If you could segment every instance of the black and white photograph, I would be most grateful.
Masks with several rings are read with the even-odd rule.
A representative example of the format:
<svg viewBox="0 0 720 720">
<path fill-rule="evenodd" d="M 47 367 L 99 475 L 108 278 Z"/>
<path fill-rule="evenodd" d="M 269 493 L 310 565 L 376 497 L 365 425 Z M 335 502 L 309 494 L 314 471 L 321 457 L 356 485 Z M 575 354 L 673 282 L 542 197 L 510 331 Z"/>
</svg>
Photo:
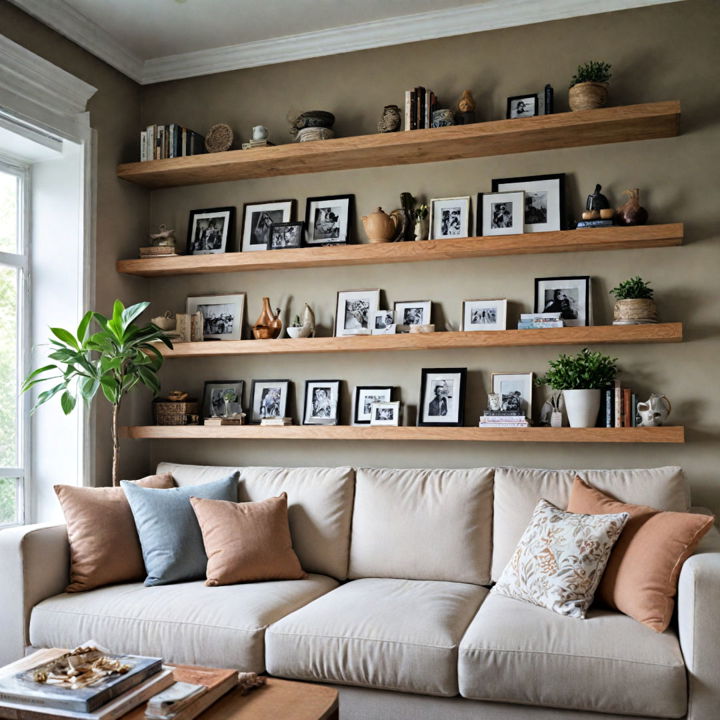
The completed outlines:
<svg viewBox="0 0 720 720">
<path fill-rule="evenodd" d="M 296 200 L 278 200 L 265 202 L 245 203 L 244 207 L 242 245 L 242 251 L 257 251 L 270 249 L 271 231 L 273 224 L 290 222 L 294 220 Z"/>
<path fill-rule="evenodd" d="M 494 331 L 506 329 L 507 299 L 491 299 L 487 300 L 467 300 L 463 302 L 462 315 L 463 319 L 461 329 L 465 331 Z"/>
<path fill-rule="evenodd" d="M 410 325 L 426 325 L 431 323 L 431 311 L 432 303 L 429 299 L 419 301 L 400 301 L 394 303 L 394 310 L 395 322 L 398 332 L 404 333 L 409 332 Z"/>
<path fill-rule="evenodd" d="M 242 412 L 242 401 L 244 386 L 244 380 L 234 381 L 205 381 L 202 410 L 204 418 L 217 417 L 232 417 Z"/>
<path fill-rule="evenodd" d="M 353 401 L 353 425 L 365 425 L 370 424 L 372 416 L 371 410 L 374 403 L 385 403 L 391 401 L 393 388 L 389 386 L 356 386 Z"/>
<path fill-rule="evenodd" d="M 220 340 L 240 340 L 242 336 L 242 331 L 245 303 L 245 293 L 230 295 L 202 296 L 188 297 L 186 312 L 190 315 L 199 311 L 203 314 L 203 335 L 205 340 L 211 339 Z"/>
<path fill-rule="evenodd" d="M 430 239 L 459 238 L 468 237 L 470 232 L 471 201 L 469 196 L 460 197 L 432 199 L 430 203 Z"/>
<path fill-rule="evenodd" d="M 302 247 L 304 232 L 304 222 L 280 222 L 271 224 L 270 235 L 269 249 L 277 249 L 298 248 Z"/>
<path fill-rule="evenodd" d="M 339 421 L 339 402 L 340 380 L 307 380 L 305 386 L 305 394 L 303 424 L 308 425 L 337 425 Z"/>
<path fill-rule="evenodd" d="M 339 291 L 337 295 L 335 330 L 335 336 L 339 337 L 366 334 L 371 334 L 371 323 L 380 304 L 380 289 L 373 290 Z"/>
<path fill-rule="evenodd" d="M 288 395 L 290 384 L 290 380 L 254 380 L 252 384 L 251 397 L 251 413 L 250 422 L 258 424 L 265 418 L 282 418 L 287 416 Z"/>
<path fill-rule="evenodd" d="M 398 426 L 400 423 L 400 401 L 394 401 L 392 402 L 377 402 L 372 404 L 371 409 L 371 415 L 370 426 Z"/>
<path fill-rule="evenodd" d="M 484 236 L 492 236 L 518 234 L 523 233 L 524 223 L 524 191 L 514 191 L 512 192 L 498 192 L 478 194 L 477 205 L 477 224 L 478 230 Z"/>
<path fill-rule="evenodd" d="M 223 207 L 208 209 L 192 210 L 189 217 L 188 228 L 187 250 L 188 254 L 195 255 L 225 253 L 228 248 L 228 241 L 234 231 L 235 219 L 235 207 Z"/>
<path fill-rule="evenodd" d="M 528 95 L 507 97 L 507 108 L 506 115 L 507 119 L 523 118 L 535 116 L 539 114 L 539 106 L 537 93 Z"/>
<path fill-rule="evenodd" d="M 466 367 L 465 368 L 423 369 L 421 375 L 421 387 L 418 422 L 418 426 L 462 426 L 464 421 L 464 400 L 467 371 Z"/>
<path fill-rule="evenodd" d="M 591 283 L 591 276 L 576 276 L 572 277 L 535 278 L 535 296 L 534 313 L 559 313 L 566 326 L 589 326 L 592 322 L 592 313 L 590 289 Z"/>
<path fill-rule="evenodd" d="M 327 245 L 347 243 L 351 217 L 354 207 L 354 195 L 315 197 L 307 199 L 305 219 L 306 227 L 306 244 L 310 246 Z"/>
<path fill-rule="evenodd" d="M 524 191 L 524 233 L 552 231 L 565 229 L 565 173 L 559 173 L 524 177 L 493 179 L 492 184 L 492 192 Z"/>
<path fill-rule="evenodd" d="M 501 412 L 514 415 L 526 417 L 528 421 L 532 419 L 532 395 L 534 379 L 534 373 L 491 373 L 492 392 L 500 395 L 502 401 Z"/>
<path fill-rule="evenodd" d="M 371 317 L 371 334 L 395 334 L 396 332 L 395 316 L 394 311 L 388 310 L 377 310 Z"/>
</svg>

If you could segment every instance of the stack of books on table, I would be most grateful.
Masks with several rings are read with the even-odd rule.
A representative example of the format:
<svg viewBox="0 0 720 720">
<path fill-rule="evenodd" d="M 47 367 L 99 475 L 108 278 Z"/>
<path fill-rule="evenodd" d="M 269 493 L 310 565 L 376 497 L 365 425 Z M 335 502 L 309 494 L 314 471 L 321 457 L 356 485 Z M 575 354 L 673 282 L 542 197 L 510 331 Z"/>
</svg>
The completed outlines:
<svg viewBox="0 0 720 720">
<path fill-rule="evenodd" d="M 291 417 L 267 417 L 261 419 L 261 426 L 288 426 L 293 424 Z"/>
<path fill-rule="evenodd" d="M 205 153 L 204 136 L 194 131 L 176 124 L 168 125 L 151 125 L 141 132 L 140 141 L 140 161 L 146 161 L 182 157 Z"/>
<path fill-rule="evenodd" d="M 520 319 L 518 323 L 518 329 L 535 329 L 558 328 L 566 326 L 560 312 L 553 312 L 551 313 L 525 313 L 520 315 Z"/>
<path fill-rule="evenodd" d="M 486 427 L 505 428 L 510 427 L 529 427 L 529 422 L 525 416 L 516 414 L 515 411 L 486 411 L 480 418 L 479 427 Z"/>
<path fill-rule="evenodd" d="M 430 128 L 432 123 L 432 113 L 437 107 L 437 99 L 434 93 L 430 90 L 423 87 L 418 87 L 405 91 L 405 107 L 404 120 L 405 130 L 412 130 Z"/>
</svg>

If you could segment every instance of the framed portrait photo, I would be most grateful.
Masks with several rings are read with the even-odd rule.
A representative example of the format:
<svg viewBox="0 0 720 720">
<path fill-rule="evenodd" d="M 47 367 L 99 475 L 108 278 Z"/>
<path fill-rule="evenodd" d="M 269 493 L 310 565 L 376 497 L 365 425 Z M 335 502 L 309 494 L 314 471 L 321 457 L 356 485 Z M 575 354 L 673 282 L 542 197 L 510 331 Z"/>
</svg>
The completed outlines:
<svg viewBox="0 0 720 720">
<path fill-rule="evenodd" d="M 371 410 L 371 418 L 370 425 L 375 426 L 398 426 L 400 419 L 400 401 L 394 401 L 392 402 L 383 402 L 373 403 Z"/>
<path fill-rule="evenodd" d="M 492 180 L 492 192 L 524 191 L 524 233 L 565 230 L 565 173 L 553 174 Z"/>
<path fill-rule="evenodd" d="M 590 289 L 591 283 L 591 276 L 574 276 L 570 277 L 551 277 L 535 279 L 535 294 L 534 313 L 559 313 L 566 326 L 590 326 L 592 319 L 592 313 Z"/>
<path fill-rule="evenodd" d="M 462 426 L 464 421 L 464 398 L 467 372 L 467 368 L 443 368 L 439 369 L 423 369 L 421 376 L 421 389 L 418 416 L 418 426 Z"/>
<path fill-rule="evenodd" d="M 470 233 L 470 223 L 471 201 L 469 196 L 462 197 L 434 199 L 430 200 L 430 239 L 459 238 L 468 237 Z"/>
<path fill-rule="evenodd" d="M 478 214 L 477 225 L 483 236 L 494 236 L 520 234 L 524 232 L 524 191 L 514 191 L 512 192 L 502 192 L 478 194 Z"/>
<path fill-rule="evenodd" d="M 235 207 L 216 208 L 195 210 L 190 211 L 188 226 L 187 249 L 188 254 L 197 255 L 222 253 L 226 252 L 229 240 L 234 232 L 235 218 Z"/>
<path fill-rule="evenodd" d="M 206 381 L 204 386 L 203 403 L 202 408 L 203 418 L 218 417 L 228 417 L 242 413 L 242 402 L 244 386 L 244 380 L 235 381 Z"/>
<path fill-rule="evenodd" d="M 245 203 L 243 214 L 242 251 L 251 251 L 268 250 L 270 246 L 271 228 L 274 223 L 286 223 L 294 220 L 296 200 L 278 200 L 265 202 Z"/>
<path fill-rule="evenodd" d="M 304 222 L 281 222 L 272 224 L 270 231 L 269 249 L 277 249 L 298 248 L 302 247 L 304 231 Z"/>
<path fill-rule="evenodd" d="M 378 308 L 380 300 L 380 289 L 375 290 L 341 291 L 337 292 L 337 299 L 335 329 L 335 336 L 339 337 L 363 334 L 371 334 L 371 321 Z"/>
<path fill-rule="evenodd" d="M 526 95 L 507 97 L 507 103 L 506 118 L 511 119 L 537 116 L 539 113 L 539 108 L 538 95 L 535 93 Z"/>
<path fill-rule="evenodd" d="M 371 334 L 375 335 L 380 334 L 395 334 L 396 332 L 395 316 L 394 311 L 388 310 L 377 310 L 372 315 L 370 324 L 371 330 Z"/>
<path fill-rule="evenodd" d="M 371 409 L 374 404 L 390 402 L 391 400 L 393 388 L 389 386 L 356 386 L 354 395 L 353 420 L 353 425 L 365 425 L 371 423 L 372 416 Z"/>
<path fill-rule="evenodd" d="M 306 228 L 306 245 L 311 246 L 317 246 L 347 243 L 352 212 L 354 208 L 354 195 L 348 195 L 317 197 L 307 198 L 305 218 Z"/>
<path fill-rule="evenodd" d="M 409 332 L 410 325 L 425 325 L 431 323 L 431 312 L 432 302 L 428 300 L 420 301 L 399 301 L 394 303 L 394 313 L 396 326 L 399 332 Z"/>
<path fill-rule="evenodd" d="M 307 380 L 305 386 L 305 394 L 303 424 L 308 425 L 337 425 L 339 421 L 339 404 L 340 380 Z"/>
<path fill-rule="evenodd" d="M 251 405 L 250 422 L 258 424 L 265 418 L 281 418 L 287 416 L 288 395 L 290 384 L 290 380 L 253 380 L 251 394 Z"/>
<path fill-rule="evenodd" d="M 200 311 L 203 315 L 203 333 L 204 339 L 227 340 L 241 340 L 242 332 L 246 294 L 242 293 L 228 295 L 202 296 L 188 297 L 186 310 L 188 315 Z"/>
<path fill-rule="evenodd" d="M 507 304 L 507 299 L 489 300 L 467 300 L 463 302 L 462 313 L 462 323 L 461 330 L 466 331 L 489 331 L 506 330 Z"/>
<path fill-rule="evenodd" d="M 492 392 L 501 396 L 502 401 L 501 412 L 521 416 L 532 419 L 532 397 L 534 374 L 530 373 L 492 373 L 491 380 Z"/>
</svg>

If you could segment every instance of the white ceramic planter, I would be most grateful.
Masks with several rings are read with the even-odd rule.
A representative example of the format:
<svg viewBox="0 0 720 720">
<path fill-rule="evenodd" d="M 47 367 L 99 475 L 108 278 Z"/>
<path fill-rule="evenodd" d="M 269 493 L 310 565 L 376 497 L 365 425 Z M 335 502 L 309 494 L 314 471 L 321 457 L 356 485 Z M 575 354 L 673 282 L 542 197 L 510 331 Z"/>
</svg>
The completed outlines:
<svg viewBox="0 0 720 720">
<path fill-rule="evenodd" d="M 594 427 L 596 424 L 600 406 L 601 398 L 601 391 L 598 389 L 576 389 L 574 390 L 563 390 L 563 394 L 567 416 L 569 421 L 570 427 L 577 428 Z"/>
</svg>

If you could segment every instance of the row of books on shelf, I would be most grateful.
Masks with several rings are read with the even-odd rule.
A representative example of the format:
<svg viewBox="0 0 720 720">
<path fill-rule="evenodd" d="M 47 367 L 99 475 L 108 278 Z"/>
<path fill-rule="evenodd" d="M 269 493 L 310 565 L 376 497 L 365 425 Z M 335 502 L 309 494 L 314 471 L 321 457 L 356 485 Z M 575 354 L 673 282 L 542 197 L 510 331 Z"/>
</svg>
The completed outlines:
<svg viewBox="0 0 720 720">
<path fill-rule="evenodd" d="M 163 125 L 149 125 L 146 129 L 141 131 L 140 142 L 140 161 L 146 161 L 181 157 L 199 154 L 206 152 L 204 138 L 201 134 L 177 124 Z"/>
<path fill-rule="evenodd" d="M 417 87 L 405 91 L 405 103 L 404 126 L 405 130 L 412 130 L 430 128 L 432 123 L 432 113 L 437 107 L 437 99 L 434 93 L 430 90 L 423 87 Z"/>
<path fill-rule="evenodd" d="M 620 381 L 616 380 L 615 384 L 604 389 L 601 393 L 601 405 L 596 426 L 608 428 L 637 427 L 638 415 L 637 409 L 638 397 L 630 387 L 623 387 Z"/>
</svg>

